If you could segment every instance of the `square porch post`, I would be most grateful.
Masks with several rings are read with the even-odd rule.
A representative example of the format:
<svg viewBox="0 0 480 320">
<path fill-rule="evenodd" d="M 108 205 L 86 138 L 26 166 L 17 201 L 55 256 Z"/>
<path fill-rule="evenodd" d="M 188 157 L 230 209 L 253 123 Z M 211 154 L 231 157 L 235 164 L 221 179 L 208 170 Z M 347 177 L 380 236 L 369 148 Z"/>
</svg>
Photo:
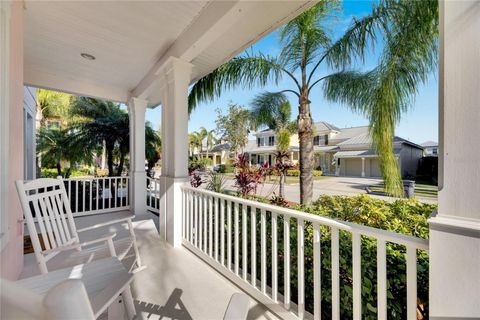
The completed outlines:
<svg viewBox="0 0 480 320">
<path fill-rule="evenodd" d="M 440 1 L 440 15 L 439 116 L 439 201 L 438 214 L 430 220 L 430 275 L 429 282 L 430 318 L 435 319 L 480 318 L 480 171 L 479 167 L 480 159 L 478 128 L 480 121 L 480 110 L 479 106 L 480 96 L 480 62 L 478 53 L 480 52 L 480 38 L 478 32 L 480 28 L 479 3 L 467 1 Z"/>
<path fill-rule="evenodd" d="M 182 201 L 181 186 L 189 181 L 188 174 L 188 88 L 191 78 L 191 74 L 193 65 L 188 62 L 174 57 L 170 57 L 161 68 L 159 72 L 160 80 L 160 89 L 162 105 L 162 158 L 161 189 L 160 214 L 165 216 L 160 221 L 161 236 L 174 247 L 180 246 L 182 242 Z"/>
<path fill-rule="evenodd" d="M 145 113 L 147 105 L 147 101 L 139 98 L 131 98 L 128 104 L 129 118 L 130 146 L 130 174 L 131 184 L 130 203 L 131 209 L 136 215 L 146 213 L 146 182 L 145 159 Z"/>
</svg>

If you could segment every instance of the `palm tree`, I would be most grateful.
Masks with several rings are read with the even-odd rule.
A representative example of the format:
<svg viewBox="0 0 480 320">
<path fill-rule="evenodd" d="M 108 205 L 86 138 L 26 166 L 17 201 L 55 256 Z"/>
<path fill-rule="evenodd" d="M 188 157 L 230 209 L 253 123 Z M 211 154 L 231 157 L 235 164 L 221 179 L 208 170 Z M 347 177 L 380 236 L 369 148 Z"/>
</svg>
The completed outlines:
<svg viewBox="0 0 480 320">
<path fill-rule="evenodd" d="M 130 147 L 129 142 L 129 118 L 128 113 L 113 102 L 90 98 L 81 97 L 75 100 L 70 113 L 78 118 L 73 126 L 78 141 L 81 141 L 92 150 L 97 149 L 104 144 L 106 149 L 107 157 L 107 163 L 109 172 L 109 176 L 114 176 L 114 166 L 115 150 L 118 154 L 118 162 L 117 175 L 120 176 L 124 168 L 125 159 L 129 152 Z M 146 123 L 145 129 L 146 153 L 147 157 L 155 152 L 150 150 L 155 147 L 160 140 L 158 136 L 154 134 L 150 123 Z"/>
<path fill-rule="evenodd" d="M 265 126 L 275 131 L 277 143 L 276 164 L 275 166 L 280 175 L 279 184 L 279 196 L 283 199 L 285 194 L 284 190 L 286 171 L 290 168 L 289 157 L 290 137 L 292 133 L 296 128 L 295 123 L 291 121 L 291 105 L 287 98 L 284 94 L 280 94 L 268 92 L 265 92 L 255 97 L 251 104 L 252 108 L 250 111 L 252 120 L 251 121 L 252 125 L 256 128 Z"/>
<path fill-rule="evenodd" d="M 122 165 L 125 154 L 128 153 L 129 127 L 128 122 L 128 114 L 116 104 L 112 102 L 92 98 L 80 97 L 74 101 L 71 110 L 71 114 L 78 118 L 73 125 L 76 134 L 80 140 L 89 145 L 92 149 L 104 144 L 106 149 L 109 176 L 114 176 L 114 149 L 118 144 L 120 151 L 120 161 Z"/>
<path fill-rule="evenodd" d="M 153 176 L 152 170 L 155 165 L 161 158 L 162 147 L 161 140 L 161 136 L 158 132 L 154 130 L 148 121 L 145 127 L 145 136 L 146 134 L 145 143 L 145 148 L 147 164 L 148 169 L 146 174 L 150 177 L 154 177 Z"/>
<path fill-rule="evenodd" d="M 425 80 L 435 63 L 438 26 L 438 1 L 406 1 L 384 0 L 375 7 L 370 15 L 358 20 L 354 19 L 352 24 L 340 38 L 333 42 L 325 27 L 326 18 L 335 10 L 334 2 L 323 1 L 303 13 L 280 29 L 280 41 L 283 47 L 278 57 L 273 57 L 262 54 L 237 56 L 199 80 L 191 89 L 189 97 L 189 107 L 192 111 L 200 102 L 211 101 L 220 95 L 224 89 L 229 89 L 239 85 L 249 89 L 258 86 L 264 86 L 272 82 L 277 85 L 284 75 L 293 81 L 295 87 L 283 90 L 278 93 L 290 93 L 296 95 L 299 104 L 297 121 L 300 149 L 300 187 L 301 203 L 306 204 L 312 200 L 314 155 L 313 148 L 313 123 L 310 111 L 310 92 L 318 84 L 324 82 L 324 92 L 330 100 L 347 102 L 354 110 L 362 111 L 369 118 L 373 144 L 380 156 L 381 171 L 386 183 L 387 192 L 396 195 L 403 193 L 398 165 L 393 154 L 393 142 L 394 128 L 402 113 L 408 106 L 420 83 Z M 385 38 L 385 48 L 378 67 L 366 73 L 344 71 L 355 61 L 363 61 L 368 47 L 375 42 L 379 30 Z M 319 75 L 322 65 L 339 72 Z"/>
<path fill-rule="evenodd" d="M 69 94 L 43 89 L 39 89 L 37 92 L 36 102 L 37 102 L 36 110 L 37 112 L 37 118 L 40 122 L 40 126 L 45 126 L 45 121 L 50 118 L 57 118 L 65 124 L 69 117 L 69 112 L 70 104 L 72 100 L 72 96 Z"/>
<path fill-rule="evenodd" d="M 277 85 L 284 75 L 293 81 L 295 87 L 282 90 L 275 94 L 289 93 L 295 95 L 298 100 L 298 107 L 297 126 L 300 148 L 300 199 L 302 204 L 307 204 L 312 200 L 313 192 L 313 169 L 314 163 L 313 140 L 313 122 L 310 112 L 310 92 L 319 82 L 335 75 L 319 75 L 321 65 L 325 64 L 334 69 L 341 69 L 347 66 L 352 62 L 351 57 L 353 53 L 362 54 L 365 45 L 357 35 L 359 27 L 355 24 L 338 41 L 332 41 L 331 36 L 327 33 L 325 25 L 330 15 L 336 11 L 336 2 L 322 1 L 285 25 L 279 30 L 280 40 L 283 47 L 278 57 L 261 54 L 253 55 L 247 54 L 236 57 L 196 82 L 189 93 L 189 109 L 193 110 L 200 102 L 211 101 L 220 95 L 224 89 L 232 88 L 239 85 L 250 89 L 257 86 L 264 86 L 272 82 Z"/>
<path fill-rule="evenodd" d="M 215 130 L 212 129 L 212 130 L 207 131 L 206 138 L 205 136 L 206 142 L 206 157 L 209 158 L 209 152 L 213 147 L 217 140 L 216 141 L 215 134 Z"/>
<path fill-rule="evenodd" d="M 393 150 L 394 129 L 402 114 L 412 106 L 412 102 L 420 83 L 425 83 L 431 73 L 437 66 L 439 20 L 438 15 L 438 1 L 434 0 L 422 1 L 390 1 L 384 0 L 375 8 L 371 17 L 357 22 L 360 29 L 366 32 L 356 34 L 358 41 L 373 42 L 380 34 L 385 44 L 377 67 L 366 72 L 342 71 L 324 81 L 325 94 L 327 98 L 333 101 L 346 103 L 369 118 L 373 143 L 379 155 L 381 171 L 384 178 L 386 191 L 392 195 L 403 196 L 403 189 L 400 172 Z"/>
<path fill-rule="evenodd" d="M 66 129 L 54 127 L 49 128 L 45 127 L 41 127 L 37 135 L 37 150 L 42 157 L 42 161 L 44 165 L 49 165 L 57 169 L 57 174 L 66 178 L 69 178 L 72 164 L 79 161 L 89 162 L 92 158 L 92 154 L 87 152 L 82 144 L 76 141 L 71 133 Z M 62 171 L 62 163 L 68 163 L 68 167 L 63 175 Z"/>
<path fill-rule="evenodd" d="M 189 142 L 191 155 L 193 158 L 196 149 L 197 152 L 197 158 L 200 158 L 200 154 L 202 146 L 202 137 L 201 133 L 195 131 L 190 133 L 189 134 Z"/>
</svg>

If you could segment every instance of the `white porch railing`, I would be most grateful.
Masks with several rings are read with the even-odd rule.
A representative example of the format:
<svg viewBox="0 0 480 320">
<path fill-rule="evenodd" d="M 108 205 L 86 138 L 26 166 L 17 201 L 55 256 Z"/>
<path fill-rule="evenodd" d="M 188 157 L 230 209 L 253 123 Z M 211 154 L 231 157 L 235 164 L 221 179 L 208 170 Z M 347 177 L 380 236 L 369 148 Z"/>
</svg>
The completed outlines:
<svg viewBox="0 0 480 320">
<path fill-rule="evenodd" d="M 161 180 L 148 177 L 147 178 L 147 200 L 146 198 L 147 204 L 147 209 L 155 213 L 159 213 L 160 207 L 160 181 Z"/>
<path fill-rule="evenodd" d="M 347 222 L 343 222 L 315 215 L 200 189 L 184 186 L 182 190 L 183 211 L 183 245 L 191 250 L 248 293 L 284 318 L 302 319 L 308 314 L 313 313 L 314 319 L 321 319 L 321 267 L 326 263 L 322 259 L 323 249 L 321 250 L 321 231 L 331 234 L 329 247 L 331 251 L 330 269 L 331 283 L 331 319 L 340 319 L 340 279 L 341 275 L 340 262 L 340 234 L 347 233 L 351 235 L 353 319 L 362 319 L 362 238 L 376 239 L 377 245 L 377 319 L 387 319 L 387 243 L 397 244 L 406 248 L 406 284 L 407 288 L 406 305 L 408 319 L 417 319 L 417 250 L 428 251 L 428 241 L 418 238 Z M 306 283 L 308 291 L 313 289 L 313 308 L 306 310 L 305 301 Z M 311 264 L 313 259 L 313 280 L 305 277 L 305 261 Z M 298 292 L 291 293 L 293 273 L 296 277 Z M 305 235 L 313 234 L 313 240 L 306 251 Z M 283 268 L 283 278 L 279 280 L 279 270 Z"/>
<path fill-rule="evenodd" d="M 126 176 L 117 177 L 109 177 L 77 178 L 63 179 L 68 196 L 70 200 L 71 209 L 74 216 L 79 216 L 95 214 L 128 209 L 130 208 L 129 197 L 129 188 L 130 177 Z"/>
</svg>

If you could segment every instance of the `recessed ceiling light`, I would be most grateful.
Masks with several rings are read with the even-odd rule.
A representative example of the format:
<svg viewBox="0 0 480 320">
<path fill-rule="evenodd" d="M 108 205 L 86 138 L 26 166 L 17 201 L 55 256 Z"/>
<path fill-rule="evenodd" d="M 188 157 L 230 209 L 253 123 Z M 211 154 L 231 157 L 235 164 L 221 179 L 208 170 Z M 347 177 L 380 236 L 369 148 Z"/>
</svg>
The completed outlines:
<svg viewBox="0 0 480 320">
<path fill-rule="evenodd" d="M 87 53 L 83 53 L 79 54 L 85 59 L 90 60 L 94 60 L 96 59 L 95 56 L 92 55 Z"/>
</svg>

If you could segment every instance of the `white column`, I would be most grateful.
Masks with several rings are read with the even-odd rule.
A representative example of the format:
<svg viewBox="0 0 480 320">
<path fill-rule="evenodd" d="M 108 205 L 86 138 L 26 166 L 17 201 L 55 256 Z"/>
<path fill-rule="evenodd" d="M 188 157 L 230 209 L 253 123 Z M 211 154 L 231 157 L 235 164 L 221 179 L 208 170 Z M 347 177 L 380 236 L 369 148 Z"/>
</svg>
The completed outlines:
<svg viewBox="0 0 480 320">
<path fill-rule="evenodd" d="M 478 104 L 480 100 L 480 62 L 478 54 L 480 50 L 480 38 L 478 34 L 480 27 L 480 17 L 477 2 L 461 1 L 440 1 L 440 26 L 441 42 L 440 49 L 439 126 L 440 130 L 439 169 L 439 205 L 438 214 L 430 220 L 430 273 L 429 286 L 430 318 L 480 318 L 480 202 L 480 171 L 478 167 L 480 160 L 480 152 L 478 138 L 478 125 L 480 121 L 480 110 Z"/>
<path fill-rule="evenodd" d="M 181 185 L 189 181 L 188 174 L 188 86 L 190 82 L 192 69 L 193 65 L 177 58 L 171 56 L 162 67 L 159 72 L 161 87 L 162 113 L 162 151 L 163 155 L 162 159 L 161 192 L 161 214 L 165 213 L 164 215 L 165 219 L 160 219 L 160 232 L 162 237 L 175 247 L 181 246 L 182 214 Z"/>
<path fill-rule="evenodd" d="M 365 158 L 361 158 L 362 162 L 362 168 L 361 177 L 365 177 Z"/>
<path fill-rule="evenodd" d="M 145 159 L 145 113 L 148 101 L 136 98 L 132 98 L 128 103 L 130 132 L 130 168 L 131 190 L 130 198 L 131 209 L 136 215 L 146 213 L 146 182 Z"/>
</svg>

